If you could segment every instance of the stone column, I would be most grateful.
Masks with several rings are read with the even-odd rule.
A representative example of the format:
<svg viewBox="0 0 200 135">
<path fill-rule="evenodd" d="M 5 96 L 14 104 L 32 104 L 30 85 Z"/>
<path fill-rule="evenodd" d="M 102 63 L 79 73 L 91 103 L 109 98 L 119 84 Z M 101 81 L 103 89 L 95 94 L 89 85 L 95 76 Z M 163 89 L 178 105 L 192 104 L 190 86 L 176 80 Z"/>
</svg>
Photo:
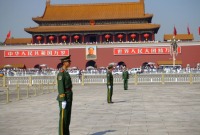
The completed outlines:
<svg viewBox="0 0 200 135">
<path fill-rule="evenodd" d="M 113 42 L 115 42 L 115 34 L 113 34 Z"/>
<path fill-rule="evenodd" d="M 57 43 L 61 42 L 59 40 L 59 35 L 57 35 Z"/>
<path fill-rule="evenodd" d="M 71 40 L 72 36 L 70 35 L 70 41 L 69 41 L 71 45 L 72 39 Z"/>
<path fill-rule="evenodd" d="M 36 36 L 32 35 L 32 44 L 35 44 L 35 37 Z"/>
<path fill-rule="evenodd" d="M 82 43 L 86 42 L 85 41 L 84 42 L 85 38 L 83 33 L 82 36 Z"/>
<path fill-rule="evenodd" d="M 44 35 L 44 43 L 47 44 L 47 37 L 48 36 Z"/>
<path fill-rule="evenodd" d="M 100 43 L 102 43 L 102 35 L 100 35 Z"/>
<path fill-rule="evenodd" d="M 128 40 L 128 34 L 126 32 L 126 43 Z"/>
<path fill-rule="evenodd" d="M 155 35 L 153 31 L 152 34 L 152 41 L 155 41 Z"/>
<path fill-rule="evenodd" d="M 139 41 L 141 41 L 141 34 L 139 34 Z"/>
</svg>

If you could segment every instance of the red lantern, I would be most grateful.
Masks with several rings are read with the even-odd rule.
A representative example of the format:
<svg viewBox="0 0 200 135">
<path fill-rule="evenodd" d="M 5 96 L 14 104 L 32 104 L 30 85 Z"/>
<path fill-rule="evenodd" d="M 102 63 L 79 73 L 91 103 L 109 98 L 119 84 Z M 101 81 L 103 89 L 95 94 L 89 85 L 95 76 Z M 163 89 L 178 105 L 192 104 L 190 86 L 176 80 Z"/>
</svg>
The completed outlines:
<svg viewBox="0 0 200 135">
<path fill-rule="evenodd" d="M 79 36 L 77 35 L 75 35 L 74 38 L 76 41 L 76 43 L 79 38 Z"/>
<path fill-rule="evenodd" d="M 40 45 L 40 42 L 42 38 L 41 36 L 37 36 L 36 38 L 38 41 Z"/>
<path fill-rule="evenodd" d="M 49 39 L 51 42 L 52 44 L 53 42 L 52 41 L 54 40 L 54 36 L 50 36 Z"/>
<path fill-rule="evenodd" d="M 120 42 L 123 37 L 123 35 L 121 34 L 119 34 L 118 37 L 120 40 Z"/>
<path fill-rule="evenodd" d="M 144 34 L 144 36 L 146 39 L 146 41 L 149 36 L 149 34 Z"/>
<path fill-rule="evenodd" d="M 65 43 L 66 42 L 67 36 L 63 35 L 65 36 L 62 36 L 62 41 L 63 39 Z"/>
<path fill-rule="evenodd" d="M 111 37 L 110 36 L 109 34 L 106 34 L 105 37 L 107 41 L 109 41 L 107 40 Z"/>
<path fill-rule="evenodd" d="M 131 34 L 131 38 L 133 39 L 133 42 L 136 36 L 136 34 Z"/>
</svg>

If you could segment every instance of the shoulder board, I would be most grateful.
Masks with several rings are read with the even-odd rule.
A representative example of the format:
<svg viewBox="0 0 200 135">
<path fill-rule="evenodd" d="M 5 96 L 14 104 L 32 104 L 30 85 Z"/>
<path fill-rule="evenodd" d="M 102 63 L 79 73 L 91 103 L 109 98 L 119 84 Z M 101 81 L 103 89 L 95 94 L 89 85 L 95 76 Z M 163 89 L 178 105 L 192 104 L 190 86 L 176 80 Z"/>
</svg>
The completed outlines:
<svg viewBox="0 0 200 135">
<path fill-rule="evenodd" d="M 58 71 L 62 73 L 63 72 L 64 72 L 63 68 L 62 70 Z"/>
</svg>

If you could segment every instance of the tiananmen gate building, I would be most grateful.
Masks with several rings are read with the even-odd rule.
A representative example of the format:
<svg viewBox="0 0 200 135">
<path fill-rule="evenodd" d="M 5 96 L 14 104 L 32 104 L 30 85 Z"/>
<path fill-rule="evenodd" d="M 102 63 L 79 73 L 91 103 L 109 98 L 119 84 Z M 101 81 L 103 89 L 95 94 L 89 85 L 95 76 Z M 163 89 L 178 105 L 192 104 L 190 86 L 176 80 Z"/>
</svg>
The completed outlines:
<svg viewBox="0 0 200 135">
<path fill-rule="evenodd" d="M 153 14 L 145 14 L 145 5 L 144 0 L 140 0 L 137 2 L 103 3 L 89 4 L 71 4 L 63 5 L 51 4 L 50 0 L 47 0 L 45 9 L 43 15 L 39 17 L 32 18 L 32 20 L 38 24 L 38 26 L 26 28 L 24 30 L 32 35 L 32 38 L 12 39 L 7 39 L 4 43 L 8 45 L 0 48 L 0 52 L 1 66 L 8 64 L 22 65 L 24 64 L 28 69 L 38 64 L 46 64 L 50 67 L 56 68 L 60 62 L 60 59 L 65 56 L 72 55 L 72 66 L 75 66 L 81 69 L 84 69 L 88 66 L 106 67 L 110 63 L 114 62 L 119 64 L 122 63 L 126 64 L 128 68 L 135 67 L 139 67 L 146 62 L 155 62 L 157 65 L 162 64 L 172 64 L 172 58 L 170 55 L 170 42 L 155 42 L 155 36 L 160 28 L 160 24 L 152 24 Z M 177 39 L 188 42 L 178 42 L 178 53 L 176 62 L 184 67 L 188 64 L 192 66 L 196 66 L 196 64 L 200 62 L 200 42 L 193 42 L 193 34 L 188 35 L 186 34 L 179 34 Z M 92 48 L 95 57 L 88 57 L 89 49 Z M 170 40 L 173 35 L 164 35 L 164 41 Z"/>
</svg>

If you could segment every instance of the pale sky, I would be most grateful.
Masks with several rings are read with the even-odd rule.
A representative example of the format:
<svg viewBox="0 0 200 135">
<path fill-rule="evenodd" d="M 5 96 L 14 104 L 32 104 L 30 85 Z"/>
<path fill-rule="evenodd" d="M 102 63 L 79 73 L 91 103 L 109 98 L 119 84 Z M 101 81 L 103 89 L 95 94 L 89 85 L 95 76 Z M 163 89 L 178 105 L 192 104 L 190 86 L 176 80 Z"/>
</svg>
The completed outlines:
<svg viewBox="0 0 200 135">
<path fill-rule="evenodd" d="M 161 26 L 158 32 L 155 36 L 157 40 L 163 41 L 163 34 L 172 34 L 175 25 L 178 34 L 187 34 L 187 26 L 189 26 L 191 34 L 194 34 L 194 40 L 200 40 L 200 36 L 198 32 L 198 28 L 200 27 L 200 0 L 145 0 L 145 13 L 149 13 L 154 15 L 152 21 L 152 23 L 156 24 L 160 24 Z M 42 16 L 44 12 L 45 8 L 46 0 L 0 0 L 0 42 L 4 42 L 4 41 L 9 30 L 11 30 L 11 37 L 18 38 L 31 38 L 31 35 L 25 32 L 23 28 L 39 26 L 33 20 L 32 22 L 32 17 Z M 51 0 L 51 4 L 70 4 L 91 3 L 122 2 L 134 2 L 140 0 L 81 0 Z"/>
</svg>

